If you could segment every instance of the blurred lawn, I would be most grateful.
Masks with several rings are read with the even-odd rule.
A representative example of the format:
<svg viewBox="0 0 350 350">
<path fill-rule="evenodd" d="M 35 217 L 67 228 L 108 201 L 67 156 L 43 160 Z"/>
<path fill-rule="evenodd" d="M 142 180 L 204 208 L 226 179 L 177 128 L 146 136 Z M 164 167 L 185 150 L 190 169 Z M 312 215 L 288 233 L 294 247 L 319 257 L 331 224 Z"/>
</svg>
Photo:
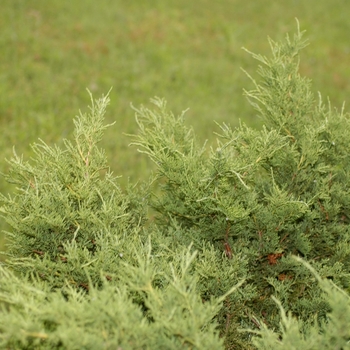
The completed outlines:
<svg viewBox="0 0 350 350">
<path fill-rule="evenodd" d="M 29 145 L 39 137 L 50 143 L 60 143 L 63 137 L 70 137 L 72 130 L 72 119 L 80 109 L 85 110 L 90 98 L 84 89 L 89 88 L 97 98 L 113 87 L 107 121 L 116 121 L 116 125 L 109 129 L 102 145 L 106 150 L 112 169 L 118 174 L 122 174 L 125 182 L 128 177 L 134 182 L 148 172 L 146 161 L 134 148 L 128 148 L 128 138 L 122 134 L 136 132 L 134 114 L 130 107 L 130 102 L 137 106 L 142 103 L 147 105 L 150 97 L 156 96 L 165 97 L 170 107 L 176 114 L 189 107 L 187 114 L 188 124 L 194 127 L 200 141 L 214 141 L 213 131 L 217 129 L 212 120 L 236 125 L 240 118 L 250 125 L 259 127 L 260 122 L 242 95 L 242 89 L 252 86 L 240 67 L 254 74 L 257 64 L 241 47 L 263 54 L 269 54 L 267 35 L 276 40 L 296 31 L 295 16 L 299 19 L 302 29 L 306 30 L 311 45 L 304 51 L 301 63 L 301 72 L 314 80 L 314 91 L 321 91 L 325 99 L 328 95 L 334 106 L 340 107 L 349 94 L 350 60 L 349 22 L 350 4 L 349 0 L 279 0 L 252 1 L 234 0 L 219 1 L 155 0 L 75 0 L 71 1 L 53 0 L 2 0 L 0 15 L 0 129 L 0 171 L 6 172 L 7 166 L 4 159 L 11 156 L 13 144 L 19 154 L 30 157 Z M 11 190 L 0 178 L 0 192 L 7 192 Z"/>
</svg>

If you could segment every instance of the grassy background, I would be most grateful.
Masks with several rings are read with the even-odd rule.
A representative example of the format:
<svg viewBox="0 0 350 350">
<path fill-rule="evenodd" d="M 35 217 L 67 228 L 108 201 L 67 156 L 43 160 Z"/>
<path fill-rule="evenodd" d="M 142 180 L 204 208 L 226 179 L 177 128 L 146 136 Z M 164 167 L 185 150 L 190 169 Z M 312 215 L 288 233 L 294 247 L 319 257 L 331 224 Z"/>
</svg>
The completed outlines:
<svg viewBox="0 0 350 350">
<path fill-rule="evenodd" d="M 240 119 L 253 126 L 260 127 L 260 122 L 242 95 L 242 88 L 250 88 L 251 84 L 239 67 L 254 73 L 258 64 L 240 47 L 244 46 L 255 53 L 269 54 L 267 35 L 276 40 L 296 31 L 295 16 L 299 19 L 302 29 L 306 30 L 311 45 L 303 51 L 300 71 L 314 80 L 314 91 L 321 91 L 325 99 L 328 95 L 334 106 L 340 107 L 349 94 L 350 61 L 349 20 L 350 4 L 348 0 L 276 0 L 254 1 L 232 0 L 221 1 L 153 0 L 69 0 L 2 0 L 0 15 L 0 129 L 0 171 L 6 172 L 7 166 L 4 158 L 10 158 L 14 144 L 18 153 L 30 157 L 29 144 L 41 138 L 50 143 L 60 143 L 63 137 L 69 137 L 72 131 L 72 119 L 80 109 L 85 110 L 90 98 L 84 89 L 89 88 L 96 98 L 113 87 L 107 119 L 117 124 L 108 131 L 102 146 L 106 148 L 112 169 L 123 176 L 122 182 L 129 177 L 134 182 L 148 172 L 147 161 L 128 145 L 129 139 L 122 134 L 136 132 L 136 125 L 130 103 L 147 105 L 150 97 L 157 96 L 166 98 L 171 109 L 177 114 L 188 107 L 187 120 L 195 129 L 200 141 L 214 141 L 213 131 L 217 129 L 212 120 L 236 125 Z M 0 178 L 0 191 L 6 193 L 12 189 Z M 0 238 L 0 248 L 4 245 Z"/>
</svg>

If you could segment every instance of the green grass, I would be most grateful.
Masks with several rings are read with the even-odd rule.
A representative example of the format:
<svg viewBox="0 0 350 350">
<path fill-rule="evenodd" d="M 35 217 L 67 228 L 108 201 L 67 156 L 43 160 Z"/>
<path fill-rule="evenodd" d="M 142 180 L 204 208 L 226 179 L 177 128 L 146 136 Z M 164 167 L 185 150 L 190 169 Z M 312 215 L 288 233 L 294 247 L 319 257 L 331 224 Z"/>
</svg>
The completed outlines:
<svg viewBox="0 0 350 350">
<path fill-rule="evenodd" d="M 40 137 L 49 143 L 58 142 L 64 137 L 69 137 L 72 130 L 72 118 L 89 103 L 89 97 L 84 88 L 89 88 L 96 98 L 113 87 L 107 121 L 116 121 L 116 125 L 108 130 L 103 144 L 114 172 L 123 175 L 122 183 L 129 177 L 134 182 L 148 173 L 146 160 L 128 146 L 129 140 L 123 133 L 131 133 L 137 130 L 131 105 L 148 104 L 149 98 L 156 95 L 167 99 L 172 110 L 176 113 L 188 108 L 187 117 L 188 124 L 194 127 L 200 141 L 214 141 L 215 121 L 237 125 L 240 118 L 253 127 L 261 124 L 242 95 L 242 89 L 252 86 L 240 67 L 254 74 L 257 64 L 241 47 L 263 54 L 269 54 L 267 36 L 277 40 L 296 30 L 295 16 L 299 19 L 302 29 L 306 30 L 311 45 L 304 51 L 301 63 L 301 72 L 314 80 L 314 91 L 321 91 L 324 98 L 330 97 L 333 104 L 339 108 L 350 93 L 349 39 L 350 25 L 348 18 L 350 2 L 346 0 L 253 1 L 231 0 L 214 2 L 207 0 L 192 1 L 136 0 L 103 1 L 83 0 L 66 1 L 56 0 L 2 0 L 0 15 L 0 64 L 2 68 L 0 72 L 0 171 L 6 172 L 7 166 L 4 159 L 11 156 L 13 146 L 27 158 L 32 154 L 28 145 Z M 0 179 L 0 192 L 7 192 L 11 189 Z"/>
</svg>

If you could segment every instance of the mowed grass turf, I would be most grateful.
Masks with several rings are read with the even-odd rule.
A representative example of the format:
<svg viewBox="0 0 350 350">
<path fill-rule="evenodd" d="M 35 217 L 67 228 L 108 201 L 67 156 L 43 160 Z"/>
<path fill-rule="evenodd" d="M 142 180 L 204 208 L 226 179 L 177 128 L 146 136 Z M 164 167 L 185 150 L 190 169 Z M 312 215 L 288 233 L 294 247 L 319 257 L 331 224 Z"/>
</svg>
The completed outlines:
<svg viewBox="0 0 350 350">
<path fill-rule="evenodd" d="M 70 137 L 73 129 L 72 120 L 79 110 L 86 111 L 89 99 L 86 88 L 97 98 L 113 87 L 110 95 L 111 103 L 107 113 L 107 122 L 117 121 L 107 132 L 101 146 L 105 148 L 112 169 L 118 175 L 124 175 L 120 182 L 124 185 L 129 177 L 133 183 L 148 176 L 150 167 L 148 161 L 132 147 L 128 147 L 129 139 L 122 133 L 135 133 L 137 129 L 130 103 L 149 105 L 149 99 L 154 96 L 164 97 L 176 115 L 188 107 L 187 124 L 193 126 L 200 142 L 215 142 L 216 121 L 237 125 L 240 119 L 250 125 L 259 127 L 261 123 L 255 112 L 242 95 L 242 88 L 251 88 L 251 83 L 240 67 L 254 75 L 258 64 L 242 48 L 265 55 L 269 54 L 268 36 L 275 40 L 281 39 L 288 31 L 292 36 L 296 29 L 295 17 L 299 20 L 302 30 L 306 30 L 310 45 L 302 52 L 300 72 L 313 80 L 313 90 L 321 92 L 324 99 L 328 96 L 334 106 L 339 108 L 349 95 L 350 61 L 349 21 L 350 5 L 349 0 L 308 0 L 254 1 L 232 0 L 214 2 L 207 0 L 192 1 L 138 0 L 75 0 L 71 1 L 53 0 L 2 0 L 0 15 L 0 129 L 0 171 L 7 172 L 6 158 L 11 157 L 13 145 L 26 159 L 31 156 L 30 144 L 41 138 L 50 144 L 61 142 L 62 138 Z M 6 193 L 12 189 L 0 178 L 0 191 Z"/>
</svg>

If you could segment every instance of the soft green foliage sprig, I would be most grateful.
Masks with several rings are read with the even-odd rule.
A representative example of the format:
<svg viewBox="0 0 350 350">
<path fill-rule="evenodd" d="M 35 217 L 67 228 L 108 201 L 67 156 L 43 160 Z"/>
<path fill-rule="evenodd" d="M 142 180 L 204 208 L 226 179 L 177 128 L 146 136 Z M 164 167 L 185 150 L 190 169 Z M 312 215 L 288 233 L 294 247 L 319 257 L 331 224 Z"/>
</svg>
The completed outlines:
<svg viewBox="0 0 350 350">
<path fill-rule="evenodd" d="M 157 266 L 158 261 L 151 254 L 151 246 L 149 246 L 146 260 L 139 256 L 139 266 L 127 265 L 128 274 L 123 274 L 122 283 L 117 286 L 113 283 L 105 282 L 102 288 L 96 288 L 90 284 L 88 296 L 82 291 L 68 285 L 62 290 L 50 292 L 50 284 L 33 279 L 29 282 L 25 279 L 20 279 L 4 267 L 0 265 L 0 277 L 2 282 L 0 288 L 0 308 L 2 316 L 0 320 L 0 348 L 31 349 L 179 349 L 222 349 L 222 340 L 218 336 L 215 323 L 211 321 L 220 308 L 223 300 L 240 285 L 234 287 L 220 298 L 203 303 L 197 291 L 196 284 L 199 277 L 195 274 L 189 274 L 188 270 L 195 258 L 196 253 L 191 253 L 189 249 L 183 251 L 178 260 L 178 264 L 171 265 L 171 275 L 162 273 L 162 278 L 167 280 L 166 287 L 158 288 L 154 286 L 154 280 L 161 271 Z M 132 294 L 143 291 L 142 304 L 134 301 Z"/>
<path fill-rule="evenodd" d="M 13 266 L 20 270 L 30 270 L 34 260 L 43 279 L 62 281 L 70 275 L 70 280 L 78 285 L 86 283 L 86 278 L 78 266 L 98 263 L 100 251 L 101 236 L 105 233 L 119 237 L 126 236 L 141 227 L 145 219 L 145 201 L 134 200 L 133 195 L 128 196 L 122 192 L 114 176 L 108 167 L 104 151 L 98 148 L 98 143 L 102 137 L 104 129 L 109 125 L 103 125 L 105 110 L 109 101 L 108 95 L 95 101 L 91 98 L 91 105 L 89 113 L 79 115 L 74 121 L 75 126 L 74 141 L 64 140 L 64 148 L 47 145 L 43 140 L 33 145 L 35 156 L 30 163 L 15 154 L 9 162 L 11 167 L 6 180 L 17 185 L 17 192 L 14 197 L 1 196 L 1 212 L 12 229 L 8 234 L 10 238 L 8 253 L 12 258 Z M 75 250 L 75 259 L 67 259 L 66 254 Z"/>
</svg>

